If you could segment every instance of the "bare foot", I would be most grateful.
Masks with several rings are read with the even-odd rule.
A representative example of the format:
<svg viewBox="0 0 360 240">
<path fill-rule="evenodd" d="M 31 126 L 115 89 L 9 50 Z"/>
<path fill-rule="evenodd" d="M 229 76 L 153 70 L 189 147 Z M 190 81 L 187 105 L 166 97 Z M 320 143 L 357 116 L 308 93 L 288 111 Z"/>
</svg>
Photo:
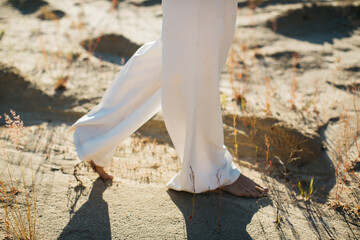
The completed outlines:
<svg viewBox="0 0 360 240">
<path fill-rule="evenodd" d="M 99 174 L 100 178 L 101 178 L 105 181 L 110 180 L 112 180 L 114 177 L 105 170 L 104 167 L 97 166 L 93 161 L 90 161 L 91 166 L 93 170 Z"/>
<path fill-rule="evenodd" d="M 237 180 L 233 183 L 229 185 L 225 186 L 222 187 L 222 190 L 230 193 L 237 196 L 251 198 L 249 197 L 256 198 L 266 196 L 269 188 L 263 187 L 259 185 L 249 178 L 242 174 L 241 174 Z"/>
</svg>

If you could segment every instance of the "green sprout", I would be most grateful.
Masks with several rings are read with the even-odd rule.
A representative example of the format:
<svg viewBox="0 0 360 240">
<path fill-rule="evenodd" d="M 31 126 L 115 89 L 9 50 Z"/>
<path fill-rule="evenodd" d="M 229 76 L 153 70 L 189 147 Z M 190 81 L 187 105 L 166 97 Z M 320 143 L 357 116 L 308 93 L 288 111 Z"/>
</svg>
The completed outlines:
<svg viewBox="0 0 360 240">
<path fill-rule="evenodd" d="M 300 181 L 298 181 L 298 187 L 300 191 L 300 193 L 304 200 L 306 201 L 310 200 L 311 197 L 313 192 L 313 183 L 314 177 L 312 177 L 310 183 L 309 190 L 308 192 L 304 190 L 303 189 L 301 185 Z"/>
<path fill-rule="evenodd" d="M 2 40 L 2 39 L 5 34 L 5 30 L 3 28 L 0 32 L 0 40 Z"/>
</svg>

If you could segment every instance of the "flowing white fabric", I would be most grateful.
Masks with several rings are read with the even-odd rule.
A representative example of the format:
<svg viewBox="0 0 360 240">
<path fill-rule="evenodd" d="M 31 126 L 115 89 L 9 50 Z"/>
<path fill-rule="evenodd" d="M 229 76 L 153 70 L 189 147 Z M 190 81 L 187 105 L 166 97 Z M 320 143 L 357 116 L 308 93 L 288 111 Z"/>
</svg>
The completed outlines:
<svg viewBox="0 0 360 240">
<path fill-rule="evenodd" d="M 219 91 L 219 83 L 221 71 L 223 69 L 234 34 L 237 6 L 237 0 L 163 0 L 163 19 L 162 36 L 157 41 L 148 43 L 141 47 L 126 64 L 115 78 L 104 94 L 101 103 L 80 119 L 73 125 L 74 133 L 74 140 L 79 158 L 84 161 L 92 160 L 99 166 L 108 166 L 118 144 L 126 138 L 162 109 L 166 127 L 182 162 L 182 169 L 169 182 L 167 186 L 175 190 L 199 193 L 233 183 L 240 175 L 240 171 L 232 164 L 232 157 L 224 145 L 223 127 Z"/>
</svg>

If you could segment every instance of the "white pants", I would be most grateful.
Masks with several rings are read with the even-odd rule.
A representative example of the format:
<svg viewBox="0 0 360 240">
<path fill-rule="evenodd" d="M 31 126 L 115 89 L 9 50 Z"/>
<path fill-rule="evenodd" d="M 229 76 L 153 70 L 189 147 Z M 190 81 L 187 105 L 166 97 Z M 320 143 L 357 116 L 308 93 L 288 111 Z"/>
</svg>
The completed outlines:
<svg viewBox="0 0 360 240">
<path fill-rule="evenodd" d="M 163 22 L 161 38 L 154 42 L 147 43 L 136 52 L 117 75 L 106 91 L 101 102 L 86 115 L 81 118 L 73 125 L 74 133 L 74 140 L 79 158 L 84 161 L 92 160 L 99 166 L 108 166 L 118 144 L 134 132 L 153 116 L 162 109 L 167 130 L 180 157 L 182 164 L 181 171 L 171 179 L 167 186 L 173 189 L 178 190 L 198 193 L 218 188 L 219 184 L 216 175 L 220 174 L 220 186 L 233 183 L 239 176 L 241 172 L 232 164 L 232 157 L 224 145 L 223 127 L 219 91 L 219 85 L 220 75 L 225 63 L 232 41 L 235 27 L 237 7 L 237 0 L 163 0 Z M 190 176 L 193 171 L 195 179 L 194 186 Z"/>
</svg>

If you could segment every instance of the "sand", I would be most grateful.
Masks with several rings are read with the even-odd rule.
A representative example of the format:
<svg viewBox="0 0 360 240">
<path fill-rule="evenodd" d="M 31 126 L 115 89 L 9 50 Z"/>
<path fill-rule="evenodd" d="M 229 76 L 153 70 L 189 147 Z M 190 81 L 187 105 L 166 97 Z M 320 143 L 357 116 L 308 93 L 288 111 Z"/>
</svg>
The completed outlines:
<svg viewBox="0 0 360 240">
<path fill-rule="evenodd" d="M 79 161 L 72 139 L 71 124 L 97 104 L 108 85 L 134 51 L 144 43 L 158 38 L 161 33 L 161 1 L 153 0 L 119 1 L 117 6 L 106 0 L 65 0 L 61 1 L 49 0 L 0 0 L 0 112 L 2 116 L 13 108 L 25 123 L 20 135 L 21 149 L 17 149 L 4 122 L 4 118 L 0 119 L 0 139 L 2 146 L 0 157 L 0 179 L 7 188 L 10 184 L 6 162 L 13 176 L 20 180 L 22 168 L 29 184 L 33 172 L 37 206 L 37 239 L 311 239 L 356 239 L 360 237 L 359 208 L 360 179 L 359 101 L 360 71 L 360 7 L 357 1 L 325 1 L 314 4 L 301 1 L 239 1 L 237 28 L 231 52 L 221 77 L 220 86 L 225 138 L 225 143 L 235 158 L 234 162 L 244 173 L 270 189 L 269 197 L 259 199 L 238 198 L 218 191 L 196 195 L 193 209 L 193 194 L 168 190 L 164 184 L 182 167 L 165 127 L 161 112 L 119 145 L 110 168 L 117 178 L 112 182 L 104 182 L 86 165 Z M 301 196 L 298 183 L 307 191 L 313 176 L 314 192 L 307 201 Z M 0 209 L 0 240 L 6 237 L 5 216 L 3 205 Z M 20 194 L 25 192 L 19 186 Z"/>
</svg>

